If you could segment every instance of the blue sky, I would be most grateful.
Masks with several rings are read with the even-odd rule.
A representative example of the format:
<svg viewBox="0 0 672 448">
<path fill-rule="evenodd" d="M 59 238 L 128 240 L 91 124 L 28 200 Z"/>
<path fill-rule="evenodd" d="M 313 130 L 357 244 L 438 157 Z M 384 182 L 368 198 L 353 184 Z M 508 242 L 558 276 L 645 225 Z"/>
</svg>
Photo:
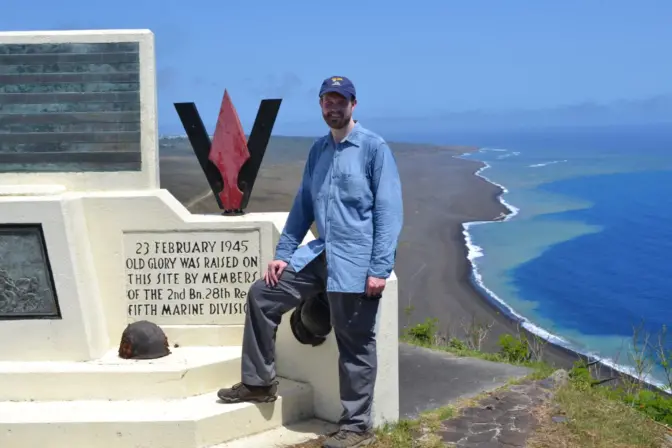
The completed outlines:
<svg viewBox="0 0 672 448">
<path fill-rule="evenodd" d="M 423 0 L 414 2 L 365 0 L 329 2 L 290 0 L 279 2 L 243 0 L 117 0 L 113 2 L 94 2 L 90 0 L 31 0 L 29 10 L 25 0 L 3 0 L 0 30 L 58 29 L 149 28 L 156 34 L 160 123 L 162 132 L 181 132 L 172 102 L 195 101 L 209 126 L 214 121 L 224 88 L 228 88 L 246 130 L 251 127 L 260 100 L 265 97 L 283 97 L 283 103 L 276 127 L 277 134 L 314 134 L 324 132 L 316 97 L 321 79 L 335 74 L 349 76 L 359 89 L 359 118 L 390 126 L 460 112 L 545 108 L 582 103 L 607 103 L 622 99 L 634 100 L 672 93 L 672 4 L 669 0 L 649 1 L 478 1 Z"/>
</svg>

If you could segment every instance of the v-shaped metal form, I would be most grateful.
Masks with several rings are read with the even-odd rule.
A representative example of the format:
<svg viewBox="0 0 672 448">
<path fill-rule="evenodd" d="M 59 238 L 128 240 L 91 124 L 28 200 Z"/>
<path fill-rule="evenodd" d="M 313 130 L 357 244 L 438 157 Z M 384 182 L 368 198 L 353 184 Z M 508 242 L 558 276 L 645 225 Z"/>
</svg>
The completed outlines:
<svg viewBox="0 0 672 448">
<path fill-rule="evenodd" d="M 212 141 L 209 136 L 194 103 L 175 103 L 174 105 L 184 127 L 193 149 L 220 208 L 226 214 L 242 214 L 247 207 L 256 178 L 264 156 L 281 103 L 281 99 L 262 99 L 249 139 L 246 139 L 241 122 L 229 95 L 225 89 Z"/>
</svg>

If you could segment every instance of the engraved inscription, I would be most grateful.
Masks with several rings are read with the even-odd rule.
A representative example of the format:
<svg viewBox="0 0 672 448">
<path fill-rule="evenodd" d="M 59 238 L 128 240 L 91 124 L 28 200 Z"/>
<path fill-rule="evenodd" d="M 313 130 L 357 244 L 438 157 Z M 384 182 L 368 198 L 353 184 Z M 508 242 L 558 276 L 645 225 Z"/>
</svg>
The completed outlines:
<svg viewBox="0 0 672 448">
<path fill-rule="evenodd" d="M 247 310 L 246 301 L 248 290 L 252 283 L 261 277 L 259 230 L 200 231 L 136 233 L 125 233 L 124 238 L 124 259 L 126 290 L 127 316 L 129 322 L 146 319 L 159 324 L 243 324 Z"/>
<path fill-rule="evenodd" d="M 0 319 L 39 318 L 60 318 L 59 310 L 45 246 L 40 225 L 5 225 L 0 227 Z"/>
<path fill-rule="evenodd" d="M 141 169 L 141 123 L 139 42 L 115 43 L 16 44 L 0 44 L 0 172 L 75 172 L 98 171 L 136 171 Z"/>
</svg>

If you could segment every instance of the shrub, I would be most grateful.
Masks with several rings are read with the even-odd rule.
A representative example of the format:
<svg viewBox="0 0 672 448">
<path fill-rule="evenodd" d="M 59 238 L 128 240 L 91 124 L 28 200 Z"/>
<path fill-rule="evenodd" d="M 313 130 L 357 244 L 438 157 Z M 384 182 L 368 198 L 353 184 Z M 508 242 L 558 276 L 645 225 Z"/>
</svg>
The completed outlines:
<svg viewBox="0 0 672 448">
<path fill-rule="evenodd" d="M 434 340 L 437 330 L 438 319 L 436 318 L 431 319 L 427 318 L 424 323 L 417 324 L 407 329 L 407 335 L 415 341 L 426 344 L 432 344 Z"/>
<path fill-rule="evenodd" d="M 629 397 L 624 397 L 626 401 L 631 402 L 634 407 L 654 420 L 664 424 L 672 426 L 672 399 L 650 390 L 640 390 L 635 396 Z"/>
<path fill-rule="evenodd" d="M 453 337 L 448 341 L 448 344 L 449 348 L 459 351 L 464 351 L 468 350 L 467 344 L 459 338 Z"/>
<path fill-rule="evenodd" d="M 650 418 L 665 425 L 672 426 L 672 398 L 666 395 L 653 390 L 645 389 L 642 383 L 638 381 L 625 379 L 625 384 L 620 386 L 611 388 L 607 387 L 603 388 L 597 388 L 609 399 L 620 401 L 646 415 Z M 596 380 L 592 374 L 588 365 L 582 360 L 575 363 L 573 369 L 570 370 L 569 375 L 572 386 L 578 390 L 584 391 L 601 383 L 601 381 Z"/>
<path fill-rule="evenodd" d="M 514 363 L 522 363 L 530 360 L 531 356 L 527 340 L 521 338 L 517 338 L 509 334 L 504 334 L 499 337 L 500 354 L 506 361 Z"/>
<path fill-rule="evenodd" d="M 593 377 L 591 373 L 590 369 L 587 363 L 583 360 L 575 361 L 573 368 L 568 372 L 571 384 L 578 390 L 583 391 L 587 390 L 598 383 Z"/>
</svg>

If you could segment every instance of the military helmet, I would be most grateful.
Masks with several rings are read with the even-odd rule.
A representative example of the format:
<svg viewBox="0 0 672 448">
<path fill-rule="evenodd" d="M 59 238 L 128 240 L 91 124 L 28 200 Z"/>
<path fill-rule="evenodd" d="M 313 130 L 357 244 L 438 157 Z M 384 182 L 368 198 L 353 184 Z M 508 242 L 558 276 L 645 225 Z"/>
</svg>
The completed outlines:
<svg viewBox="0 0 672 448">
<path fill-rule="evenodd" d="M 154 359 L 164 357 L 171 354 L 167 337 L 163 330 L 157 324 L 144 320 L 131 323 L 127 326 L 122 335 L 119 350 L 119 356 L 124 359 Z"/>
<path fill-rule="evenodd" d="M 292 314 L 290 318 L 290 326 L 295 337 L 301 344 L 316 346 L 321 345 L 332 330 L 329 305 L 325 294 L 320 294 L 314 297 L 302 300 Z"/>
</svg>

